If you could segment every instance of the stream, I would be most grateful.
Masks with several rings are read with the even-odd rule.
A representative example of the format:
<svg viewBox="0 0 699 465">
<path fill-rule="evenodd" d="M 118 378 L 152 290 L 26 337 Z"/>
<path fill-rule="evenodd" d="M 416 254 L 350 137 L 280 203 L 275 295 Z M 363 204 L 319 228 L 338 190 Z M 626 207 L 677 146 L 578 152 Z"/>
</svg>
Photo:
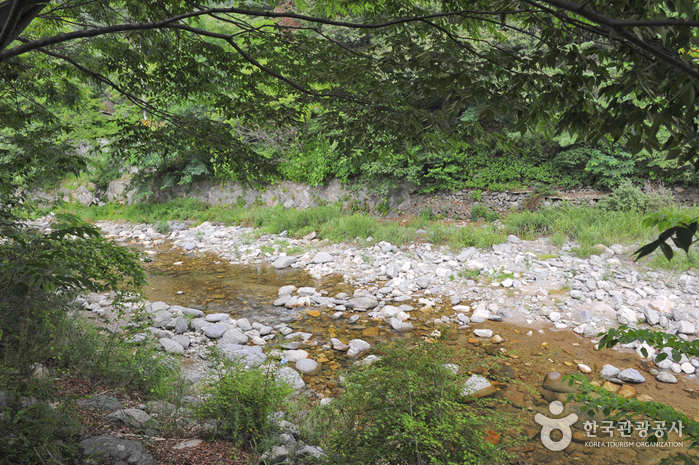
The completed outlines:
<svg viewBox="0 0 699 465">
<path fill-rule="evenodd" d="M 401 338 L 429 338 L 433 335 L 435 318 L 454 314 L 449 303 L 411 312 L 412 331 L 400 334 L 384 321 L 363 316 L 357 323 L 349 324 L 346 319 L 332 319 L 333 310 L 321 307 L 303 307 L 292 309 L 272 305 L 280 287 L 288 285 L 313 287 L 322 294 L 332 296 L 342 292 L 351 294 L 355 290 L 337 275 L 315 280 L 301 269 L 278 270 L 267 264 L 232 265 L 210 253 L 188 252 L 168 248 L 167 243 L 151 250 L 152 262 L 145 264 L 150 276 L 146 296 L 152 302 L 158 301 L 203 310 L 206 314 L 227 313 L 234 319 L 243 318 L 269 325 L 285 322 L 295 331 L 311 332 L 315 337 L 299 347 L 309 352 L 309 357 L 321 364 L 320 372 L 312 376 L 303 376 L 310 399 L 341 396 L 343 392 L 339 378 L 343 370 L 350 369 L 354 361 L 330 347 L 330 337 L 344 341 L 360 338 L 373 345 Z M 577 363 L 583 363 L 593 369 L 589 379 L 604 382 L 597 374 L 606 363 L 621 367 L 639 367 L 639 357 L 630 349 L 596 351 L 591 340 L 566 329 L 557 330 L 549 326 L 528 324 L 521 319 L 514 318 L 505 322 L 485 321 L 477 329 L 490 329 L 503 340 L 499 343 L 476 337 L 469 331 L 453 329 L 446 343 L 463 354 L 456 362 L 470 374 L 479 373 L 492 377 L 497 374 L 508 382 L 497 383 L 498 391 L 493 397 L 510 400 L 506 410 L 523 416 L 525 422 L 522 433 L 529 440 L 512 452 L 517 456 L 513 463 L 526 464 L 540 463 L 559 464 L 597 463 L 624 464 L 652 464 L 686 449 L 690 441 L 672 432 L 665 447 L 646 446 L 640 432 L 634 430 L 630 437 L 623 437 L 617 429 L 611 437 L 597 430 L 597 437 L 586 435 L 583 422 L 591 419 L 582 416 L 573 428 L 572 442 L 563 451 L 551 451 L 542 445 L 540 425 L 533 420 L 536 413 L 552 417 L 548 406 L 555 400 L 565 401 L 566 395 L 542 389 L 542 382 L 548 373 L 555 371 L 565 374 L 578 372 Z M 642 362 L 640 369 L 649 381 L 632 387 L 638 399 L 649 398 L 672 406 L 694 419 L 699 418 L 699 380 L 683 378 L 676 384 L 655 383 L 652 375 L 642 371 L 652 368 L 652 363 Z M 566 405 L 560 417 L 576 412 L 574 405 Z M 554 441 L 560 438 L 555 430 L 551 435 Z M 186 358 L 183 363 L 191 364 L 196 361 Z M 601 427 L 601 417 L 595 422 Z"/>
</svg>

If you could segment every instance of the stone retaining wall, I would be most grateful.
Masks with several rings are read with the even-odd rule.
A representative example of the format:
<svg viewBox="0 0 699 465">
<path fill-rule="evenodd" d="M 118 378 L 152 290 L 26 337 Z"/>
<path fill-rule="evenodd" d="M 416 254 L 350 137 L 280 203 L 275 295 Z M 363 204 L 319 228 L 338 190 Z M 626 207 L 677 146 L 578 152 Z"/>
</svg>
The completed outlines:
<svg viewBox="0 0 699 465">
<path fill-rule="evenodd" d="M 315 187 L 287 181 L 261 188 L 252 188 L 237 182 L 212 183 L 208 181 L 202 181 L 183 186 L 176 186 L 154 192 L 152 200 L 162 202 L 181 197 L 196 198 L 210 205 L 244 205 L 249 207 L 256 204 L 269 206 L 282 205 L 286 208 L 305 208 L 342 201 L 347 205 L 351 203 L 372 213 L 385 213 L 386 205 L 390 210 L 389 217 L 401 213 L 417 213 L 429 207 L 434 213 L 458 219 L 468 218 L 473 204 L 480 203 L 492 210 L 501 213 L 520 207 L 531 194 L 531 189 L 494 192 L 465 189 L 455 192 L 441 192 L 419 195 L 417 186 L 407 181 L 390 190 L 385 205 L 383 197 L 371 194 L 367 189 L 354 189 L 343 185 L 335 178 L 323 186 Z M 133 192 L 128 189 L 128 178 L 111 181 L 106 191 L 101 192 L 93 185 L 81 186 L 72 190 L 61 187 L 52 194 L 42 193 L 41 197 L 59 197 L 67 201 L 72 199 L 87 205 L 111 201 L 134 203 Z M 580 189 L 560 190 L 544 197 L 541 202 L 545 204 L 556 204 L 565 201 L 572 204 L 594 204 L 609 193 L 587 187 Z M 678 203 L 690 205 L 699 202 L 699 187 L 675 187 L 670 190 Z"/>
</svg>

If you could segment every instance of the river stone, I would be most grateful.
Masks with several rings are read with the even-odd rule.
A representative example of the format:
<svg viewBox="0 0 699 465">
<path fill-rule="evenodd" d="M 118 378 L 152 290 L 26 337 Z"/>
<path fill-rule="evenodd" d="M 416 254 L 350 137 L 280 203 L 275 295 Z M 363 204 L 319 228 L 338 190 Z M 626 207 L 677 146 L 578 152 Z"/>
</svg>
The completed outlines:
<svg viewBox="0 0 699 465">
<path fill-rule="evenodd" d="M 313 375 L 317 374 L 320 370 L 320 364 L 311 359 L 305 358 L 296 362 L 295 366 L 297 370 L 304 374 L 309 375 Z"/>
<path fill-rule="evenodd" d="M 339 339 L 335 338 L 331 338 L 331 341 L 333 349 L 340 351 L 345 351 L 349 349 L 349 345 L 342 343 Z"/>
<path fill-rule="evenodd" d="M 236 320 L 236 326 L 242 330 L 243 331 L 250 331 L 254 328 L 252 326 L 246 318 L 244 318 Z"/>
<path fill-rule="evenodd" d="M 542 385 L 542 387 L 551 391 L 561 393 L 572 393 L 577 392 L 577 388 L 575 384 L 569 386 L 569 382 L 567 380 L 563 380 L 563 375 L 558 372 L 554 371 L 547 374 Z"/>
<path fill-rule="evenodd" d="M 460 314 L 457 314 L 457 318 L 461 324 L 468 324 L 471 322 L 470 318 L 466 315 L 462 313 L 458 313 Z"/>
<path fill-rule="evenodd" d="M 402 321 L 399 319 L 394 317 L 390 319 L 390 323 L 393 329 L 400 332 L 404 332 L 409 331 L 413 329 L 413 325 L 410 323 Z"/>
<path fill-rule="evenodd" d="M 227 326 L 220 324 L 215 324 L 204 328 L 204 333 L 208 338 L 213 339 L 221 338 L 227 331 Z"/>
<path fill-rule="evenodd" d="M 366 309 L 375 308 L 378 304 L 378 300 L 373 296 L 369 295 L 367 296 L 359 297 L 355 297 L 349 300 L 346 306 L 350 308 L 362 309 Z"/>
<path fill-rule="evenodd" d="M 617 314 L 617 321 L 621 324 L 628 325 L 632 324 L 637 323 L 638 319 L 637 315 L 633 310 L 628 307 L 621 307 Z"/>
<path fill-rule="evenodd" d="M 114 411 L 106 416 L 107 420 L 111 421 L 124 423 L 128 426 L 139 429 L 143 429 L 146 428 L 152 430 L 158 430 L 159 428 L 157 421 L 152 418 L 149 414 L 142 410 L 130 408 L 132 409 L 123 409 Z"/>
<path fill-rule="evenodd" d="M 148 454 L 140 441 L 121 439 L 108 435 L 100 435 L 83 440 L 79 443 L 83 448 L 83 455 L 103 459 L 107 458 L 114 462 L 119 464 L 140 465 L 157 465 L 156 460 Z"/>
<path fill-rule="evenodd" d="M 696 333 L 696 329 L 694 324 L 689 321 L 683 320 L 678 322 L 680 323 L 679 324 L 678 333 L 683 334 L 689 335 L 693 335 Z"/>
<path fill-rule="evenodd" d="M 389 305 L 385 305 L 387 306 L 382 307 L 380 313 L 379 311 L 379 315 L 386 317 L 390 317 L 388 318 L 394 317 L 400 313 L 402 311 L 397 307 Z"/>
<path fill-rule="evenodd" d="M 656 375 L 656 380 L 663 383 L 676 384 L 678 381 L 676 377 L 670 373 L 666 372 L 661 372 Z"/>
<path fill-rule="evenodd" d="M 153 326 L 160 328 L 165 326 L 169 323 L 172 318 L 170 312 L 166 310 L 162 310 L 157 312 L 152 316 Z"/>
<path fill-rule="evenodd" d="M 470 397 L 479 398 L 485 397 L 494 394 L 497 390 L 487 379 L 479 375 L 473 375 L 466 381 L 461 395 Z"/>
<path fill-rule="evenodd" d="M 297 390 L 301 389 L 305 387 L 305 383 L 299 374 L 299 373 L 290 367 L 282 367 L 277 371 L 275 375 L 275 379 L 279 382 L 284 382 L 290 385 L 293 389 Z"/>
<path fill-rule="evenodd" d="M 312 296 L 316 293 L 316 289 L 312 287 L 300 287 L 297 292 L 300 297 L 308 297 Z"/>
<path fill-rule="evenodd" d="M 221 351 L 230 359 L 250 367 L 258 367 L 264 363 L 267 357 L 262 351 L 261 346 L 246 346 L 235 344 L 225 343 L 227 344 L 219 344 Z"/>
<path fill-rule="evenodd" d="M 202 318 L 196 318 L 191 322 L 191 326 L 194 331 L 197 331 L 202 330 L 207 327 L 212 325 L 204 319 Z"/>
<path fill-rule="evenodd" d="M 230 318 L 229 314 L 225 313 L 217 313 L 213 314 L 210 314 L 205 316 L 205 321 L 212 323 L 216 323 L 227 320 Z"/>
<path fill-rule="evenodd" d="M 189 347 L 191 342 L 189 337 L 185 335 L 177 335 L 171 339 L 181 345 L 185 350 Z"/>
<path fill-rule="evenodd" d="M 151 311 L 155 313 L 157 313 L 164 310 L 167 310 L 170 306 L 164 302 L 160 301 L 151 304 Z"/>
<path fill-rule="evenodd" d="M 297 259 L 296 257 L 288 256 L 282 256 L 277 259 L 272 265 L 275 269 L 284 269 L 295 263 Z"/>
<path fill-rule="evenodd" d="M 267 325 L 261 325 L 258 329 L 259 332 L 261 336 L 265 336 L 269 334 L 273 331 L 273 328 Z"/>
<path fill-rule="evenodd" d="M 580 314 L 579 319 L 580 323 L 589 323 L 592 319 L 592 315 L 590 311 L 588 310 L 582 310 Z"/>
<path fill-rule="evenodd" d="M 197 246 L 197 244 L 195 243 L 190 242 L 190 243 L 185 244 L 184 249 L 188 251 L 190 251 L 196 248 Z"/>
<path fill-rule="evenodd" d="M 292 295 L 290 294 L 285 294 L 280 297 L 273 302 L 274 307 L 275 306 L 285 306 L 287 302 L 291 301 Z"/>
<path fill-rule="evenodd" d="M 247 344 L 249 337 L 237 329 L 231 329 L 226 331 L 221 340 L 221 344 L 238 344 L 242 345 Z"/>
<path fill-rule="evenodd" d="M 169 310 L 172 312 L 180 312 L 186 315 L 190 315 L 196 317 L 194 318 L 199 318 L 204 317 L 205 314 L 202 310 L 175 305 L 171 306 Z"/>
<path fill-rule="evenodd" d="M 332 255 L 328 253 L 324 252 L 320 252 L 314 256 L 313 261 L 316 264 L 321 264 L 329 262 L 332 262 L 334 259 Z"/>
<path fill-rule="evenodd" d="M 181 355 L 184 354 L 184 347 L 177 342 L 171 339 L 163 338 L 158 341 L 167 353 L 177 354 Z"/>
<path fill-rule="evenodd" d="M 321 448 L 315 446 L 305 445 L 295 450 L 294 456 L 299 458 L 310 457 L 317 459 L 324 457 L 326 455 Z M 320 400 L 321 405 L 324 405 L 323 401 L 331 401 L 333 398 L 325 398 Z"/>
<path fill-rule="evenodd" d="M 643 310 L 644 315 L 646 322 L 650 325 L 656 325 L 658 324 L 660 320 L 660 316 L 658 312 L 646 306 Z"/>
<path fill-rule="evenodd" d="M 290 363 L 295 363 L 303 359 L 306 359 L 309 355 L 307 351 L 300 349 L 296 350 L 287 350 L 283 352 L 283 357 Z"/>
<path fill-rule="evenodd" d="M 475 331 L 474 329 L 474 333 L 477 337 L 488 338 L 489 338 L 493 336 L 493 331 L 488 329 L 476 329 Z"/>
<path fill-rule="evenodd" d="M 100 410 L 120 410 L 124 409 L 123 405 L 115 398 L 110 396 L 102 395 L 94 395 L 87 399 L 81 399 L 77 401 L 78 405 L 85 407 L 92 407 L 96 408 Z M 2 407 L 1 402 L 0 407 Z"/>
<path fill-rule="evenodd" d="M 354 339 L 349 342 L 349 350 L 346 355 L 350 358 L 357 358 L 363 355 L 370 350 L 371 347 L 369 343 L 360 339 Z"/>
<path fill-rule="evenodd" d="M 293 285 L 288 285 L 281 287 L 278 291 L 278 297 L 289 296 L 297 289 L 297 287 Z"/>
<path fill-rule="evenodd" d="M 631 368 L 627 368 L 619 373 L 618 378 L 622 381 L 630 383 L 635 383 L 637 384 L 645 382 L 645 378 L 635 369 Z"/>
<path fill-rule="evenodd" d="M 187 331 L 188 329 L 188 325 L 184 318 L 182 317 L 178 317 L 175 321 L 175 333 L 177 334 L 181 334 Z"/>
<path fill-rule="evenodd" d="M 609 364 L 605 364 L 600 373 L 602 378 L 606 380 L 610 380 L 616 378 L 619 374 L 621 370 Z"/>
<path fill-rule="evenodd" d="M 431 283 L 431 282 L 430 278 L 422 276 L 422 277 L 417 278 L 416 283 L 421 289 L 425 289 L 429 287 Z"/>
<path fill-rule="evenodd" d="M 689 362 L 684 362 L 682 363 L 681 364 L 681 368 L 684 373 L 691 374 L 695 373 L 696 370 L 694 366 Z"/>
</svg>

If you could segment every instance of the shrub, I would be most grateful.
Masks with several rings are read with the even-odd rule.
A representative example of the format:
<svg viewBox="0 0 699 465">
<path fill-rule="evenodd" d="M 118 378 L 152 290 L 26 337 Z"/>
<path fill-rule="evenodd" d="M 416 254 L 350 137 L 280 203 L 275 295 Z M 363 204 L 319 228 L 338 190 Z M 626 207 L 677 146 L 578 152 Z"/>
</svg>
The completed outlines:
<svg viewBox="0 0 699 465">
<path fill-rule="evenodd" d="M 216 427 L 213 433 L 215 437 L 219 437 L 230 440 L 241 446 L 255 446 L 268 437 L 272 424 L 270 419 L 289 399 L 294 390 L 287 384 L 276 380 L 271 369 L 247 368 L 241 360 L 237 359 L 232 360 L 216 350 L 211 350 L 210 357 L 214 367 L 204 388 L 204 401 L 198 408 L 199 417 L 216 420 Z"/>
<path fill-rule="evenodd" d="M 663 189 L 654 190 L 650 193 L 646 193 L 639 187 L 635 185 L 629 179 L 624 179 L 612 193 L 598 202 L 598 207 L 604 210 L 611 211 L 619 211 L 623 212 L 630 211 L 646 212 L 650 210 L 655 210 L 668 207 L 674 204 L 674 199 L 668 192 Z"/>
<path fill-rule="evenodd" d="M 485 205 L 481 204 L 474 204 L 471 211 L 471 220 L 477 220 L 481 218 L 486 218 L 488 214 L 488 209 Z"/>
<path fill-rule="evenodd" d="M 442 344 L 430 345 L 424 342 L 414 346 L 406 342 L 380 347 L 381 359 L 365 369 L 350 374 L 345 382 L 346 393 L 328 406 L 316 408 L 308 417 L 322 433 L 315 435 L 314 441 L 324 441 L 329 463 L 355 464 L 372 463 L 398 464 L 417 463 L 444 464 L 483 464 L 503 461 L 507 458 L 502 448 L 484 440 L 487 430 L 502 431 L 514 424 L 509 417 L 462 402 L 460 378 L 444 366 L 448 359 L 448 352 Z"/>
</svg>

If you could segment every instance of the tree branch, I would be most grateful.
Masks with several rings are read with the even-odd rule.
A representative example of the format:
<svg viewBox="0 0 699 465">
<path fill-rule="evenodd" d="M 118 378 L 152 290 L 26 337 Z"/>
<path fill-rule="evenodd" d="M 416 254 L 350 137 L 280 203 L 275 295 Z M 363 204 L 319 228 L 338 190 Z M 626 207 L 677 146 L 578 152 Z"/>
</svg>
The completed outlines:
<svg viewBox="0 0 699 465">
<path fill-rule="evenodd" d="M 619 35 L 639 49 L 664 62 L 695 79 L 699 79 L 699 70 L 697 70 L 677 56 L 674 56 L 661 48 L 654 45 L 638 37 L 635 33 L 630 32 L 625 28 L 635 24 L 638 25 L 636 21 L 614 20 L 594 10 L 588 9 L 585 4 L 580 4 L 564 0 L 540 0 L 541 2 L 560 9 L 577 14 Z M 699 25 L 699 21 L 692 21 L 676 20 L 672 25 Z M 657 20 L 662 23 L 657 25 L 667 25 L 666 20 Z"/>
<path fill-rule="evenodd" d="M 515 12 L 484 12 L 469 10 L 464 10 L 403 18 L 380 23 L 368 24 L 338 21 L 291 13 L 256 11 L 237 8 L 212 8 L 206 10 L 196 11 L 170 17 L 160 21 L 100 27 L 94 29 L 61 34 L 32 41 L 0 53 L 0 63 L 10 58 L 44 47 L 72 40 L 128 31 L 157 29 L 164 28 L 172 24 L 186 19 L 204 16 L 208 16 L 219 13 L 229 13 L 256 17 L 277 18 L 289 18 L 323 24 L 358 29 L 379 29 L 395 25 L 421 21 L 427 19 L 455 16 L 466 14 L 487 14 L 491 15 L 510 14 Z M 1 46 L 0 51 L 5 49 Z"/>
</svg>

